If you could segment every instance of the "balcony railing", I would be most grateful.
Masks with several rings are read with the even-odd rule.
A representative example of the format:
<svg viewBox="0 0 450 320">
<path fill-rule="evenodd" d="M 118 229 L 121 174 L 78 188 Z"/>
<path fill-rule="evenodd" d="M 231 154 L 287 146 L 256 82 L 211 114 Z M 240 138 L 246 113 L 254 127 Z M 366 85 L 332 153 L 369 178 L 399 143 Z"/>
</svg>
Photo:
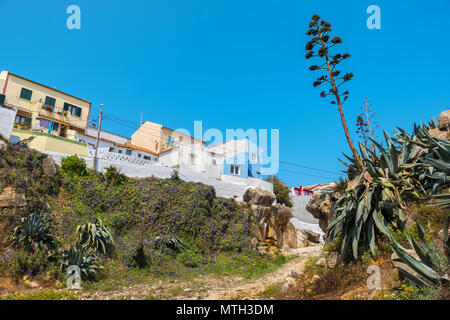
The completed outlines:
<svg viewBox="0 0 450 320">
<path fill-rule="evenodd" d="M 50 105 L 43 104 L 41 108 L 41 109 L 49 112 L 53 112 L 58 114 L 60 115 L 67 116 L 69 112 L 64 110 L 58 109 Z"/>
</svg>

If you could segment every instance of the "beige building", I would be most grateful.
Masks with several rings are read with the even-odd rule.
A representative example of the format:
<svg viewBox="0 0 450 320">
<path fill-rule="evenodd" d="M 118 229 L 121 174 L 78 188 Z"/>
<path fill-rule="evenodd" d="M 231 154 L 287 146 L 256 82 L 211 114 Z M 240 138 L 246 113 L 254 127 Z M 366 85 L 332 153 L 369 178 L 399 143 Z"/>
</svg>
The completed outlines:
<svg viewBox="0 0 450 320">
<path fill-rule="evenodd" d="M 74 139 L 76 133 L 84 133 L 88 123 L 89 115 L 91 106 L 91 102 L 85 100 L 11 73 L 3 70 L 0 74 L 0 100 L 3 101 L 3 107 L 16 109 L 17 111 L 14 127 L 17 129 L 24 129 L 42 133 L 47 133 L 52 135 Z"/>
<path fill-rule="evenodd" d="M 156 154 L 160 154 L 175 148 L 195 144 L 201 144 L 205 146 L 206 142 L 194 138 L 190 136 L 173 130 L 156 123 L 147 121 L 142 123 L 139 129 L 132 135 L 131 142 L 133 145 L 147 149 Z"/>
</svg>

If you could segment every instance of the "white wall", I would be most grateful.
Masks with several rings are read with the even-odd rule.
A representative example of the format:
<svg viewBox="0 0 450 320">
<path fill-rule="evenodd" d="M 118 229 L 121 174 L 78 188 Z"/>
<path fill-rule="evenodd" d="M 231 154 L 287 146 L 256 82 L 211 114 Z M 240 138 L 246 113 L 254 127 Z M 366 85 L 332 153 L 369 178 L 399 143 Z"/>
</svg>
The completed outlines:
<svg viewBox="0 0 450 320">
<path fill-rule="evenodd" d="M 16 110 L 12 109 L 8 109 L 3 107 L 0 107 L 0 135 L 1 135 L 7 139 L 9 139 L 11 135 L 13 126 L 14 124 L 16 114 Z"/>
<path fill-rule="evenodd" d="M 216 191 L 216 195 L 220 197 L 230 198 L 234 198 L 239 201 L 242 201 L 242 197 L 247 187 L 251 186 L 254 187 L 258 186 L 269 191 L 273 192 L 272 184 L 260 180 L 249 178 L 251 179 L 236 178 L 231 181 L 221 180 L 214 177 L 210 177 L 207 173 L 190 171 L 181 169 L 179 172 L 179 177 L 185 181 L 189 181 L 200 182 L 214 187 Z M 123 174 L 132 177 L 148 177 L 153 176 L 161 178 L 170 178 L 175 169 L 156 164 L 145 166 L 140 166 L 108 159 L 99 159 L 98 166 L 100 171 L 104 171 L 107 167 L 112 165 L 120 169 Z M 52 155 L 56 163 L 60 164 L 62 158 L 69 155 L 52 152 L 44 152 Z M 92 168 L 93 161 L 93 157 L 82 157 L 86 162 L 88 167 Z"/>
<path fill-rule="evenodd" d="M 119 144 L 123 144 L 127 143 L 128 139 L 125 137 L 120 136 L 112 133 L 101 130 L 100 133 L 100 138 L 101 138 L 112 141 Z M 86 134 L 93 137 L 97 137 L 97 128 L 87 127 L 86 130 Z"/>
</svg>

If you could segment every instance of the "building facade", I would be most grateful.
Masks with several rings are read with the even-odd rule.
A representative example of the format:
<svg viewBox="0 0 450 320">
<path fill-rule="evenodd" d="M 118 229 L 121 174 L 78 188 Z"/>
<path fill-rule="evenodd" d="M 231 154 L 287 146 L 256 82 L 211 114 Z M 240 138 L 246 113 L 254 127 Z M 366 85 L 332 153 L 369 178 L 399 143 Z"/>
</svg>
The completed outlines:
<svg viewBox="0 0 450 320">
<path fill-rule="evenodd" d="M 251 142 L 247 139 L 243 139 L 239 140 L 231 140 L 223 143 L 208 147 L 209 162 L 222 165 L 222 174 L 225 175 L 234 176 L 244 178 L 252 178 L 261 179 L 262 177 L 261 173 L 262 165 L 262 150 L 259 149 L 257 145 Z"/>
<path fill-rule="evenodd" d="M 3 70 L 0 74 L 0 98 L 6 108 L 14 108 L 17 112 L 14 127 L 17 129 L 24 129 L 47 134 L 68 138 L 74 140 L 76 133 L 83 133 L 87 127 L 91 106 L 91 102 L 74 96 Z"/>
</svg>

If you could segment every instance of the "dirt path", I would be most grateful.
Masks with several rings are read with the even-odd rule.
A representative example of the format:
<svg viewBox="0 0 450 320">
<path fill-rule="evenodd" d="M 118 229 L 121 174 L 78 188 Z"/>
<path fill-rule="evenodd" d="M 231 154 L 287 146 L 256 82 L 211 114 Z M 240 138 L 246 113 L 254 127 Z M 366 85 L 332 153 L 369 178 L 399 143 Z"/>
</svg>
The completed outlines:
<svg viewBox="0 0 450 320">
<path fill-rule="evenodd" d="M 97 292 L 80 294 L 81 299 L 171 299 L 255 299 L 259 299 L 263 298 L 262 294 L 267 287 L 277 284 L 284 284 L 286 278 L 291 275 L 292 271 L 298 273 L 302 272 L 308 257 L 319 255 L 322 250 L 322 246 L 315 246 L 292 250 L 298 257 L 285 264 L 275 271 L 256 279 L 247 279 L 235 276 L 229 277 L 220 277 L 216 275 L 209 275 L 199 276 L 194 279 L 188 281 L 168 283 L 160 281 L 159 283 L 151 284 L 142 284 L 130 287 L 124 287 L 119 290 L 108 292 Z"/>
</svg>

